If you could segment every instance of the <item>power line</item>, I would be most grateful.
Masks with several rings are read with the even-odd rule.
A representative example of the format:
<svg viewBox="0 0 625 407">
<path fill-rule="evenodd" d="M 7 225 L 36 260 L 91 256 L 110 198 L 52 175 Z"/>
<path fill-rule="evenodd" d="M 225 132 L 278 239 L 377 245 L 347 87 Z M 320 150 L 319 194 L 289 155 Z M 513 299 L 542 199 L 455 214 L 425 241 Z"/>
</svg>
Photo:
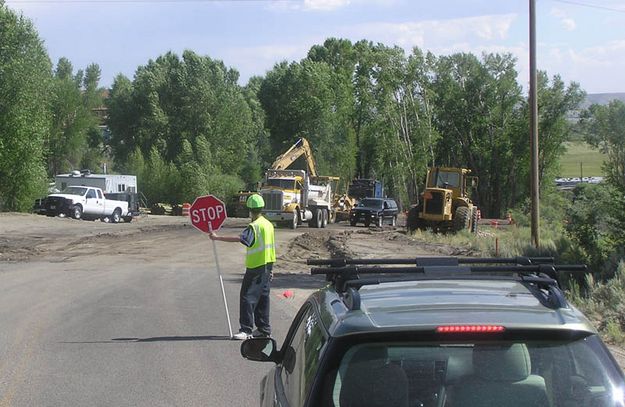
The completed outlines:
<svg viewBox="0 0 625 407">
<path fill-rule="evenodd" d="M 298 2 L 302 0 L 7 0 L 4 4 L 39 4 L 43 3 L 54 4 L 65 3 L 78 4 L 80 3 L 85 4 L 96 3 L 100 4 L 113 3 L 234 3 L 255 2 L 259 3 L 264 2 L 268 3 L 273 2 Z"/>
<path fill-rule="evenodd" d="M 616 8 L 605 6 L 593 4 L 586 3 L 570 0 L 551 0 L 551 1 L 568 4 L 573 5 L 590 8 L 606 10 L 616 12 L 625 13 L 625 9 L 621 8 Z"/>
</svg>

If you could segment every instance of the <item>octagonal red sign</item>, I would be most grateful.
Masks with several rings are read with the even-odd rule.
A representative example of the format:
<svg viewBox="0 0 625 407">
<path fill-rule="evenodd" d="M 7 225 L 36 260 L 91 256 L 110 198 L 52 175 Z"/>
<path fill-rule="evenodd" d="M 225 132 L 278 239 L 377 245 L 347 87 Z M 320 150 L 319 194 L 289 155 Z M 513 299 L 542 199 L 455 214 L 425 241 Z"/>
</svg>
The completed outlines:
<svg viewBox="0 0 625 407">
<path fill-rule="evenodd" d="M 213 195 L 197 197 L 189 209 L 189 215 L 193 226 L 199 230 L 206 233 L 210 231 L 216 231 L 220 228 L 227 217 L 226 208 L 224 203 Z"/>
</svg>

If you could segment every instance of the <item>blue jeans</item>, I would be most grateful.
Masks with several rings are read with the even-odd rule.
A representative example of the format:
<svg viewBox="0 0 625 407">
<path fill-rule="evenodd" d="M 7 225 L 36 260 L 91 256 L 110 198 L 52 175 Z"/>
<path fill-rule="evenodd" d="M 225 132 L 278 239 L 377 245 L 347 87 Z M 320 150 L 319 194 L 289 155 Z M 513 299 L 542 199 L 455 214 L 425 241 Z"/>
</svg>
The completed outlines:
<svg viewBox="0 0 625 407">
<path fill-rule="evenodd" d="M 259 331 L 269 335 L 271 332 L 271 327 L 269 322 L 270 306 L 270 277 L 273 264 L 270 263 L 260 267 L 252 269 L 246 269 L 241 288 L 240 295 L 240 331 L 251 334 L 255 324 Z"/>
</svg>

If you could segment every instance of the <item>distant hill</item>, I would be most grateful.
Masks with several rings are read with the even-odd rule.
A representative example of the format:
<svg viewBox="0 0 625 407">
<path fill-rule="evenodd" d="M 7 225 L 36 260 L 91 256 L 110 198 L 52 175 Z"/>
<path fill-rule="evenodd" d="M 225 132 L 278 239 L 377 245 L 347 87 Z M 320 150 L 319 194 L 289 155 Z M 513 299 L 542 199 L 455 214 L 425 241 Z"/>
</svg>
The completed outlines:
<svg viewBox="0 0 625 407">
<path fill-rule="evenodd" d="M 595 104 L 606 105 L 611 101 L 615 99 L 621 100 L 621 101 L 625 102 L 625 93 L 605 93 L 587 94 L 585 101 L 581 104 L 580 108 L 584 109 L 588 108 L 591 104 Z"/>
</svg>

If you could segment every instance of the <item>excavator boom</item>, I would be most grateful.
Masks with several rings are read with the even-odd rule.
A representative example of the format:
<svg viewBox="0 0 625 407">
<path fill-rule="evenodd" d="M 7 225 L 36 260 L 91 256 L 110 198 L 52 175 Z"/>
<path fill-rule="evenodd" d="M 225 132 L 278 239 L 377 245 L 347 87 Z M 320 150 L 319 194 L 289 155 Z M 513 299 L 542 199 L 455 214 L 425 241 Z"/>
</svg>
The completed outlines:
<svg viewBox="0 0 625 407">
<path fill-rule="evenodd" d="M 277 158 L 272 164 L 271 169 L 280 170 L 285 169 L 288 167 L 300 157 L 304 155 L 306 161 L 308 174 L 312 177 L 316 177 L 317 175 L 316 166 L 313 157 L 311 148 L 308 142 L 305 138 L 300 138 L 291 148 Z"/>
</svg>

